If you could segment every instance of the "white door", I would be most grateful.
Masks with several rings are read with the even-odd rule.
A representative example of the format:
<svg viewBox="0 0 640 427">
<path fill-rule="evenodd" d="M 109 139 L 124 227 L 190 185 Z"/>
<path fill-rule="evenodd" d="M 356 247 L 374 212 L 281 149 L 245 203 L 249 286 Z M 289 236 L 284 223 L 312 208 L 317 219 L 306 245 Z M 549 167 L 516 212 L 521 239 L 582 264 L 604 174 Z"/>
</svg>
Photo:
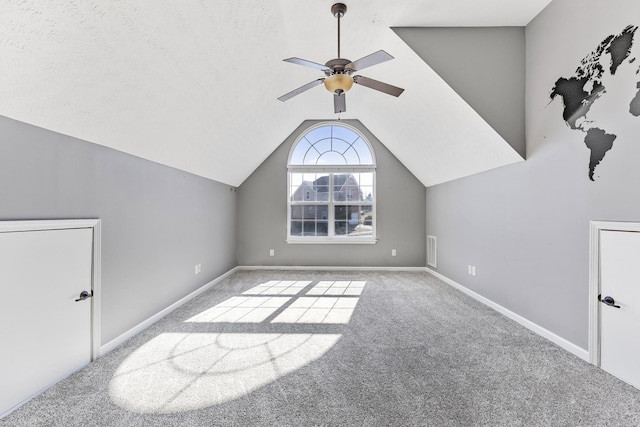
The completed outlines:
<svg viewBox="0 0 640 427">
<path fill-rule="evenodd" d="M 636 232 L 602 230 L 600 234 L 600 293 L 602 301 L 600 305 L 600 355 L 601 367 L 605 370 L 637 388 L 640 388 L 640 319 L 640 233 Z"/>
<path fill-rule="evenodd" d="M 92 264 L 92 228 L 75 229 L 13 232 L 0 232 L 0 359 L 0 417 L 44 389 L 90 362 L 91 358 L 91 298 L 76 302 L 83 290 L 91 292 Z"/>
</svg>

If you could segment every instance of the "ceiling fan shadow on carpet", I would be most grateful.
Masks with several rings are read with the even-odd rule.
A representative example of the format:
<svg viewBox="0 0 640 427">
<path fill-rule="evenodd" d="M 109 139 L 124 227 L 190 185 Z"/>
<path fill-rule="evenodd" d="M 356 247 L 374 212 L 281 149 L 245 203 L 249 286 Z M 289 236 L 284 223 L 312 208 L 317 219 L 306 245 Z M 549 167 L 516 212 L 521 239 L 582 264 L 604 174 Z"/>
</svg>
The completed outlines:
<svg viewBox="0 0 640 427">
<path fill-rule="evenodd" d="M 326 77 L 320 78 L 304 85 L 276 99 L 284 102 L 310 89 L 323 83 L 326 89 L 334 94 L 334 113 L 346 112 L 345 92 L 350 89 L 354 83 L 397 97 L 402 93 L 404 89 L 360 75 L 351 75 L 355 72 L 380 63 L 393 59 L 393 57 L 382 49 L 376 52 L 354 61 L 340 57 L 340 20 L 345 15 L 347 8 L 345 4 L 337 3 L 331 7 L 331 12 L 338 20 L 338 57 L 329 61 L 325 65 L 295 57 L 284 59 L 284 61 L 317 69 L 324 72 Z"/>
</svg>

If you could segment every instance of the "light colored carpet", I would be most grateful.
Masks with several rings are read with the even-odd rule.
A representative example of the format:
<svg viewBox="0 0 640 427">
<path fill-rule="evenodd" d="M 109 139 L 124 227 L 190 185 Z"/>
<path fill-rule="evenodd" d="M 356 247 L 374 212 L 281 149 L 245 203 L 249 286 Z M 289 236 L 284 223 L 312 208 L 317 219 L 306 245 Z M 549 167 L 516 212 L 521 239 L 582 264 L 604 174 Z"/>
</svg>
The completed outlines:
<svg viewBox="0 0 640 427">
<path fill-rule="evenodd" d="M 111 352 L 60 383 L 0 421 L 0 426 L 318 426 L 640 426 L 640 392 L 455 290 L 426 273 L 360 272 L 240 271 Z"/>
</svg>

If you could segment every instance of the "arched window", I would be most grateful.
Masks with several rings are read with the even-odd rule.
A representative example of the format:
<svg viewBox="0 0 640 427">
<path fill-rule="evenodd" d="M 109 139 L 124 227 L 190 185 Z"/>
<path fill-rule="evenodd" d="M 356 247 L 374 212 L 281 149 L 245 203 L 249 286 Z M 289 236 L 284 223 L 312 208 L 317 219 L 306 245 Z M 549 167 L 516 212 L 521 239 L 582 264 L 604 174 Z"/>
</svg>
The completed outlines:
<svg viewBox="0 0 640 427">
<path fill-rule="evenodd" d="M 352 127 L 338 122 L 316 124 L 299 136 L 291 149 L 288 164 L 288 243 L 375 243 L 375 156 L 371 145 L 359 131 Z"/>
</svg>

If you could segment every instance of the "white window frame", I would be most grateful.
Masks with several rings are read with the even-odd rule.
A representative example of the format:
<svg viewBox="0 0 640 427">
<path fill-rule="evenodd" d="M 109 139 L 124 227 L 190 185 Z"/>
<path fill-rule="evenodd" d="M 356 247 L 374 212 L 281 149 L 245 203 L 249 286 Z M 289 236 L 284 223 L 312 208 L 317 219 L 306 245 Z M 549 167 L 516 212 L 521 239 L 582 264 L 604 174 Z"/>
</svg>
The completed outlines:
<svg viewBox="0 0 640 427">
<path fill-rule="evenodd" d="M 288 157 L 287 186 L 287 243 L 292 244 L 375 244 L 377 240 L 376 224 L 377 220 L 377 207 L 376 168 L 375 153 L 371 144 L 360 131 L 349 125 L 339 122 L 321 122 L 304 130 L 292 145 Z M 297 144 L 310 132 L 322 126 L 341 126 L 357 134 L 367 146 L 371 155 L 372 163 L 363 165 L 291 165 L 291 159 Z M 291 216 L 292 206 L 304 206 L 306 205 L 313 206 L 324 205 L 328 206 L 328 236 L 291 236 Z M 335 235 L 335 207 L 340 205 L 359 206 L 371 206 L 373 215 L 372 224 L 372 234 L 368 236 L 361 236 Z M 333 179 L 334 175 L 346 174 L 373 173 L 373 201 L 355 201 L 351 200 L 335 201 Z M 293 173 L 329 174 L 329 193 L 327 201 L 308 201 L 303 196 L 303 200 L 292 203 L 291 184 L 291 176 Z"/>
</svg>

